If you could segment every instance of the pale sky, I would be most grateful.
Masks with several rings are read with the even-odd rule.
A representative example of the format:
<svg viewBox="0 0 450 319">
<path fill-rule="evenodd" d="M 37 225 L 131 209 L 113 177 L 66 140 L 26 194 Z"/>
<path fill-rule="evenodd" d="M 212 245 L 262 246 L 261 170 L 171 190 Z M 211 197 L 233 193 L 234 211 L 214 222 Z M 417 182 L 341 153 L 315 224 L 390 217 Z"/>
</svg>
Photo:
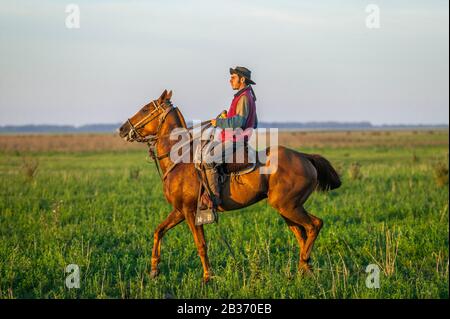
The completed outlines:
<svg viewBox="0 0 450 319">
<path fill-rule="evenodd" d="M 38 1 L 0 0 L 0 125 L 37 124 L 82 124 L 123 122 L 143 105 L 158 97 L 165 88 L 173 90 L 173 101 L 188 119 L 208 119 L 227 109 L 234 93 L 229 86 L 229 67 L 239 65 L 251 68 L 257 97 L 257 110 L 260 121 L 369 121 L 375 124 L 426 124 L 449 123 L 449 83 L 448 0 L 386 0 L 260 1 L 240 0 L 158 1 L 42 0 Z M 80 29 L 67 29 L 65 8 L 68 3 L 78 4 L 80 9 Z M 372 2 L 380 7 L 380 29 L 366 28 L 366 6 Z"/>
</svg>

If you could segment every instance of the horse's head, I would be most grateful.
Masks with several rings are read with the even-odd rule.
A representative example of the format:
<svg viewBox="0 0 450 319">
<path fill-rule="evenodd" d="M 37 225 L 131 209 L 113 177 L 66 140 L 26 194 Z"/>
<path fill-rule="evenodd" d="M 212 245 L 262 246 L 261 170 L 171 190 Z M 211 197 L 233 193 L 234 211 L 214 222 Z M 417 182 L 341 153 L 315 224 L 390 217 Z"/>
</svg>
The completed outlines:
<svg viewBox="0 0 450 319">
<path fill-rule="evenodd" d="M 135 115 L 130 118 L 120 127 L 119 132 L 120 137 L 125 139 L 130 142 L 135 141 L 143 141 L 147 136 L 157 135 L 161 120 L 161 116 L 168 113 L 165 112 L 170 105 L 170 99 L 172 95 L 172 91 L 165 90 L 157 100 L 152 101 L 140 109 Z"/>
</svg>

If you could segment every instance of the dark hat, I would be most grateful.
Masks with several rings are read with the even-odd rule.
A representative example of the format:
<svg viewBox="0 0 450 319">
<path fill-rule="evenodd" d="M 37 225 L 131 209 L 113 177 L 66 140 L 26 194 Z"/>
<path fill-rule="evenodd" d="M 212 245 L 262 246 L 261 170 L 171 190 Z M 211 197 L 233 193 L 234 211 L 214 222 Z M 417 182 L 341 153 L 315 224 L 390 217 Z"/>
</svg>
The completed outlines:
<svg viewBox="0 0 450 319">
<path fill-rule="evenodd" d="M 247 79 L 247 83 L 252 84 L 256 84 L 255 82 L 251 80 L 251 71 L 245 67 L 237 66 L 233 69 L 234 68 L 230 68 L 230 74 L 236 74 Z"/>
</svg>

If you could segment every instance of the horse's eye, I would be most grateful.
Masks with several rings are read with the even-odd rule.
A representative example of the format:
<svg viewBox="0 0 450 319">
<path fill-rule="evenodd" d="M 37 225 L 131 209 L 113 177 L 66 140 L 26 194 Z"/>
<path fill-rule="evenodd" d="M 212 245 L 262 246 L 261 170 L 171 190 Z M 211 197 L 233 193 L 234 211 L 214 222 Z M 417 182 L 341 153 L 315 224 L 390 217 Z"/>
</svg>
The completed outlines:
<svg viewBox="0 0 450 319">
<path fill-rule="evenodd" d="M 147 108 L 143 108 L 145 109 L 142 109 L 142 113 L 147 114 L 148 113 L 148 109 Z"/>
</svg>

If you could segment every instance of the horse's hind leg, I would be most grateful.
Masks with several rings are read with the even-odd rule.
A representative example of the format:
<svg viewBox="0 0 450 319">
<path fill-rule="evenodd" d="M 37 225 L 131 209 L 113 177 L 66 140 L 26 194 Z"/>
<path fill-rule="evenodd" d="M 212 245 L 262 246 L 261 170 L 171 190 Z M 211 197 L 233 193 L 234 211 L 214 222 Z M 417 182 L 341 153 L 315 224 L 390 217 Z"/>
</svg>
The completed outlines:
<svg viewBox="0 0 450 319">
<path fill-rule="evenodd" d="M 167 217 L 157 228 L 154 233 L 154 243 L 152 252 L 151 267 L 151 272 L 150 274 L 151 278 L 155 278 L 159 274 L 158 265 L 160 261 L 161 247 L 161 241 L 166 232 L 184 220 L 184 215 L 180 212 L 178 210 L 174 209 Z"/>
<path fill-rule="evenodd" d="M 299 245 L 299 258 L 301 257 L 301 253 L 305 244 L 307 238 L 306 235 L 305 229 L 301 226 L 293 222 L 287 218 L 282 215 L 281 215 L 287 224 L 288 226 L 295 236 Z M 299 262 L 299 269 L 301 267 Z"/>
<path fill-rule="evenodd" d="M 309 271 L 311 267 L 309 266 L 310 255 L 315 241 L 323 225 L 323 221 L 320 218 L 308 213 L 302 206 L 298 206 L 292 209 L 279 210 L 280 214 L 287 220 L 290 228 L 294 233 L 300 245 L 300 255 L 299 268 L 303 270 Z"/>
</svg>

